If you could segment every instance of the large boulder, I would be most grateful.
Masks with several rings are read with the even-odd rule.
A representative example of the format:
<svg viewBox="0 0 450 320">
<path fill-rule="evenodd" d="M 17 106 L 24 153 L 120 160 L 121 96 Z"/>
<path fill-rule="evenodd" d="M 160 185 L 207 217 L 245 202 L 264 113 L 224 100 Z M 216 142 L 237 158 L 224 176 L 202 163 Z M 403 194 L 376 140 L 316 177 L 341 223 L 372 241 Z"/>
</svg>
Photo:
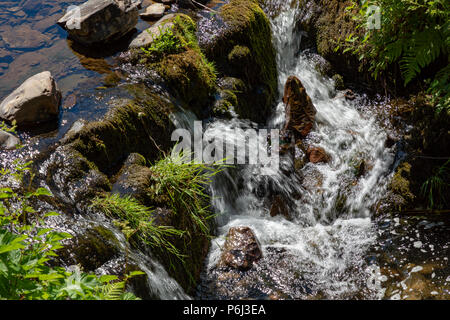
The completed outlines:
<svg viewBox="0 0 450 320">
<path fill-rule="evenodd" d="M 237 93 L 238 103 L 235 107 L 235 111 L 241 118 L 248 119 L 260 123 L 265 123 L 272 110 L 273 105 L 278 95 L 278 89 L 276 59 L 276 52 L 272 42 L 272 35 L 270 22 L 256 0 L 231 0 L 220 8 L 219 14 L 199 20 L 197 34 L 200 46 L 209 60 L 214 62 L 219 73 L 224 77 L 232 77 L 242 80 L 246 86 L 245 91 Z"/>
<path fill-rule="evenodd" d="M 20 139 L 9 133 L 2 130 L 0 130 L 0 150 L 3 149 L 10 150 L 15 148 L 17 146 L 16 145 L 20 144 Z"/>
<path fill-rule="evenodd" d="M 283 100 L 286 106 L 286 122 L 283 131 L 289 130 L 293 132 L 296 140 L 306 137 L 309 133 L 314 125 L 316 110 L 311 100 L 301 82 L 296 76 L 290 76 L 287 81 L 285 86 Z"/>
<path fill-rule="evenodd" d="M 76 8 L 67 12 L 58 22 L 59 25 L 68 31 L 70 38 L 84 45 L 90 45 L 100 43 L 112 42 L 121 38 L 135 28 L 139 18 L 139 14 L 138 10 L 141 4 L 141 0 L 89 0 Z"/>
<path fill-rule="evenodd" d="M 224 267 L 228 267 L 239 270 L 244 271 L 251 269 L 253 263 L 262 258 L 262 252 L 260 246 L 256 237 L 252 230 L 248 227 L 231 227 L 227 235 L 227 239 L 224 246 L 224 250 L 220 259 L 219 266 Z"/>
<path fill-rule="evenodd" d="M 45 71 L 29 78 L 18 88 L 7 97 L 3 101 L 0 105 L 0 118 L 4 120 L 11 121 L 15 120 L 18 125 L 29 125 L 47 121 L 57 117 L 59 113 L 59 107 L 61 100 L 61 93 L 54 79 L 49 71 Z"/>
</svg>

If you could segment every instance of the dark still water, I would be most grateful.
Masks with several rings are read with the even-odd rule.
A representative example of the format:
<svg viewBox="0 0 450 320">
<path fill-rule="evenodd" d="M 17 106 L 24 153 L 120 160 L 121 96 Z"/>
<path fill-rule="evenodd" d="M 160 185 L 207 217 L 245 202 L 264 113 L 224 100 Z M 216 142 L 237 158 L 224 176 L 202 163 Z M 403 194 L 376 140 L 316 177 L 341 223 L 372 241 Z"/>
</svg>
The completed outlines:
<svg viewBox="0 0 450 320">
<path fill-rule="evenodd" d="M 43 1 L 33 0 L 23 0 L 5 1 L 1 0 L 0 5 L 0 101 L 2 100 L 31 76 L 44 71 L 50 71 L 62 93 L 62 101 L 59 121 L 51 129 L 45 128 L 34 130 L 37 132 L 19 132 L 20 139 L 30 148 L 30 137 L 34 137 L 37 144 L 41 147 L 50 144 L 63 136 L 74 122 L 79 119 L 90 120 L 96 119 L 105 113 L 114 97 L 124 98 L 128 96 L 127 91 L 117 85 L 120 81 L 120 75 L 116 67 L 116 58 L 127 45 L 127 39 L 116 48 L 105 48 L 108 50 L 90 50 L 79 47 L 67 38 L 67 32 L 55 23 L 64 15 L 68 6 L 82 4 L 86 0 L 47 0 Z M 150 27 L 148 22 L 140 20 L 136 28 L 136 33 Z M 152 1 L 144 0 L 144 7 Z M 46 135 L 41 135 L 39 131 L 44 131 Z"/>
</svg>

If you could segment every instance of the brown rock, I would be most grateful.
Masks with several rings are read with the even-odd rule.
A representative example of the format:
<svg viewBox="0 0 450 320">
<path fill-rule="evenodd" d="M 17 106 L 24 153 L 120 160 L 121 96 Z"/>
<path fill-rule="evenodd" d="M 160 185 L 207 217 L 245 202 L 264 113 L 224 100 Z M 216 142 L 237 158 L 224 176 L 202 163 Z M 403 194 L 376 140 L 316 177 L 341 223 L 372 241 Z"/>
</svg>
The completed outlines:
<svg viewBox="0 0 450 320">
<path fill-rule="evenodd" d="M 275 196 L 271 207 L 270 212 L 271 217 L 282 215 L 288 219 L 290 218 L 289 211 L 287 206 L 286 203 L 281 196 L 277 195 L 278 196 Z"/>
<path fill-rule="evenodd" d="M 330 156 L 326 153 L 324 149 L 320 147 L 314 147 L 310 146 L 307 151 L 307 157 L 311 163 L 319 163 L 321 162 L 326 163 L 330 160 Z"/>
<path fill-rule="evenodd" d="M 316 110 L 311 100 L 301 82 L 296 76 L 290 76 L 287 81 L 285 87 L 283 101 L 286 105 L 286 122 L 284 130 L 293 130 L 296 139 L 303 138 L 308 135 L 314 125 Z"/>
<path fill-rule="evenodd" d="M 262 252 L 257 239 L 252 230 L 248 227 L 231 227 L 227 235 L 227 239 L 224 246 L 224 250 L 220 259 L 219 266 L 226 267 L 224 266 L 243 271 L 248 270 L 252 267 L 254 262 L 258 261 L 262 256 Z"/>
</svg>

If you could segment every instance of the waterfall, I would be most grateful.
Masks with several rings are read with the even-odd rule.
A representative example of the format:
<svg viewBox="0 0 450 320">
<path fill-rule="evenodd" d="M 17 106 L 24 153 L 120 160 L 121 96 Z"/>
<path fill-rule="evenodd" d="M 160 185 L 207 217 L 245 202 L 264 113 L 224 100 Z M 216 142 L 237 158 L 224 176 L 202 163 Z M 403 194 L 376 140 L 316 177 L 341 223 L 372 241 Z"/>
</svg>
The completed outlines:
<svg viewBox="0 0 450 320">
<path fill-rule="evenodd" d="M 281 291 L 287 298 L 304 298 L 313 293 L 320 297 L 333 299 L 355 297 L 361 292 L 367 292 L 364 298 L 382 298 L 383 292 L 379 285 L 369 285 L 374 267 L 368 268 L 366 252 L 377 236 L 375 225 L 371 222 L 371 209 L 386 189 L 388 169 L 394 157 L 384 147 L 386 136 L 382 129 L 376 125 L 374 118 L 364 113 L 364 105 L 358 105 L 358 99 L 351 103 L 341 94 L 335 90 L 333 81 L 319 74 L 314 67 L 314 56 L 300 51 L 301 32 L 295 30 L 295 21 L 298 4 L 293 9 L 288 1 L 277 16 L 271 19 L 274 45 L 276 49 L 279 86 L 281 93 L 288 77 L 294 75 L 300 79 L 317 110 L 316 123 L 306 142 L 321 147 L 331 156 L 331 162 L 317 164 L 307 163 L 298 174 L 289 174 L 282 168 L 292 164 L 288 158 L 282 158 L 280 169 L 270 175 L 262 176 L 257 174 L 261 168 L 256 165 L 239 166 L 217 177 L 212 185 L 213 207 L 217 215 L 218 235 L 213 241 L 207 260 L 207 266 L 201 290 L 208 291 L 200 293 L 200 297 L 219 295 L 206 288 L 213 279 L 229 227 L 246 226 L 251 228 L 259 240 L 265 257 L 259 264 L 259 272 L 264 274 L 253 278 L 252 286 L 264 292 Z M 269 216 L 268 189 L 284 195 L 293 201 L 290 207 L 291 220 Z M 253 125 L 247 121 L 232 118 L 232 120 L 217 120 L 207 126 L 210 134 L 231 136 L 233 127 L 240 126 L 245 128 Z M 281 128 L 285 119 L 284 106 L 280 96 L 277 107 L 268 123 L 270 127 Z M 369 168 L 359 180 L 355 175 L 354 163 L 363 159 Z M 274 251 L 283 252 L 284 261 L 277 266 L 273 264 Z M 223 292 L 221 298 L 237 298 Z M 265 288 L 268 282 L 272 283 L 273 288 Z M 307 289 L 300 290 L 296 287 L 305 285 Z M 302 196 L 297 200 L 294 193 Z M 238 292 L 233 287 L 229 291 Z M 312 185 L 308 187 L 308 179 Z"/>
</svg>

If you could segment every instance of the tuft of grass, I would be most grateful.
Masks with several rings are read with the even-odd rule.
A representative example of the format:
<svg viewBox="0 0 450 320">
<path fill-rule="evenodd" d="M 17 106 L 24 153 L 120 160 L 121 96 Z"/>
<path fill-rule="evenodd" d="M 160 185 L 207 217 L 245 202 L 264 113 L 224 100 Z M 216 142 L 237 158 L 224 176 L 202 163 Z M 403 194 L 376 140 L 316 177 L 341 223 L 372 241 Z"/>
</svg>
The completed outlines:
<svg viewBox="0 0 450 320">
<path fill-rule="evenodd" d="M 220 172 L 225 165 L 220 164 L 209 166 L 193 161 L 185 161 L 185 159 L 181 154 L 177 154 L 170 157 L 166 157 L 154 164 L 151 169 L 155 174 L 153 178 L 154 183 L 150 188 L 152 193 L 157 196 L 162 195 L 168 196 L 170 200 L 169 204 L 172 210 L 178 214 L 187 213 L 198 228 L 204 235 L 209 235 L 210 231 L 207 222 L 213 215 L 209 209 L 209 202 L 210 196 L 206 193 L 206 188 L 216 174 Z"/>
<path fill-rule="evenodd" d="M 119 219 L 125 223 L 117 223 L 121 228 L 128 240 L 135 233 L 139 240 L 151 247 L 162 247 L 179 258 L 183 258 L 179 251 L 167 238 L 171 236 L 182 236 L 185 232 L 168 226 L 159 226 L 154 224 L 154 217 L 151 209 L 141 204 L 135 199 L 130 196 L 121 197 L 117 193 L 103 197 L 97 197 L 92 201 L 91 206 L 98 209 L 107 215 L 113 218 Z"/>
</svg>

